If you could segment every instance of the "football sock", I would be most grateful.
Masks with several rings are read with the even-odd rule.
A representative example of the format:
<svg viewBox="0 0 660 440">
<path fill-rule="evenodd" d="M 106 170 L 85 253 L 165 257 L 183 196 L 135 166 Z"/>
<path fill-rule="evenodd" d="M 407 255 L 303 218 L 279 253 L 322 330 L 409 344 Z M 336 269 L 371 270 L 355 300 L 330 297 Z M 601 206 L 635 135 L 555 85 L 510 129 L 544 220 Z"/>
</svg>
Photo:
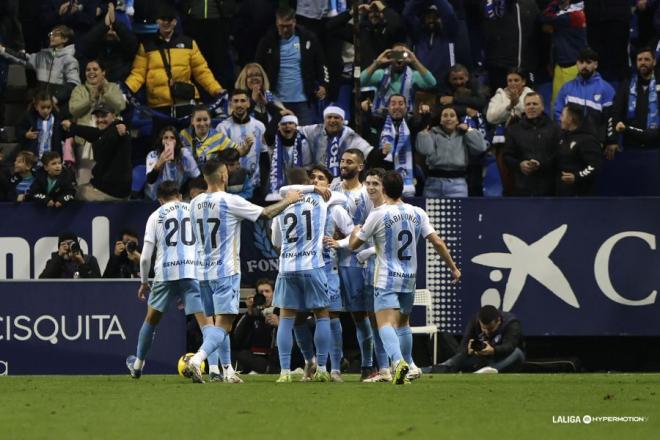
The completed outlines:
<svg viewBox="0 0 660 440">
<path fill-rule="evenodd" d="M 342 331 L 341 320 L 338 318 L 334 318 L 330 320 L 332 340 L 330 354 L 331 367 L 332 371 L 341 371 L 341 360 L 343 355 L 342 338 Z"/>
<path fill-rule="evenodd" d="M 317 350 L 317 357 L 318 367 L 325 369 L 331 345 L 331 340 L 330 319 L 326 316 L 321 318 L 317 318 L 314 340 Z"/>
<path fill-rule="evenodd" d="M 134 360 L 133 368 L 136 370 L 142 370 L 142 369 L 144 365 L 145 361 L 136 357 L 135 362 Z"/>
<path fill-rule="evenodd" d="M 373 336 L 371 326 L 369 319 L 366 316 L 362 321 L 355 321 L 357 338 L 361 353 L 361 367 L 364 368 L 372 367 L 373 363 Z"/>
<path fill-rule="evenodd" d="M 305 323 L 299 325 L 295 325 L 293 330 L 297 344 L 306 362 L 311 362 L 314 356 L 313 337 L 309 328 L 307 324 Z"/>
<path fill-rule="evenodd" d="M 411 329 L 409 326 L 397 328 L 396 332 L 398 336 L 399 341 L 402 355 L 405 361 L 409 364 L 411 364 L 413 360 L 412 361 L 413 338 Z"/>
<path fill-rule="evenodd" d="M 139 332 L 137 348 L 136 352 L 136 356 L 139 360 L 144 361 L 151 347 L 154 338 L 155 332 L 155 326 L 144 321 Z"/>
<path fill-rule="evenodd" d="M 385 349 L 389 357 L 393 363 L 397 363 L 399 361 L 403 358 L 401 351 L 399 340 L 396 332 L 391 325 L 386 325 L 379 328 L 379 333 Z"/>
<path fill-rule="evenodd" d="M 389 360 L 381 339 L 380 334 L 377 329 L 372 328 L 373 332 L 374 340 L 375 354 L 379 369 L 388 368 L 389 366 Z"/>
<path fill-rule="evenodd" d="M 294 324 L 294 317 L 281 317 L 277 333 L 277 340 L 278 352 L 281 370 L 290 370 L 291 357 L 291 353 L 293 345 L 293 338 L 292 331 Z"/>
<path fill-rule="evenodd" d="M 218 369 L 219 361 L 219 350 L 216 350 L 211 353 L 210 352 L 207 359 L 207 363 L 209 366 L 209 372 L 213 372 L 219 374 L 219 367 Z"/>
<path fill-rule="evenodd" d="M 231 365 L 231 339 L 228 333 L 223 329 L 225 337 L 220 342 L 220 346 L 218 350 L 218 354 L 220 362 L 224 369 L 226 365 Z"/>
<path fill-rule="evenodd" d="M 224 329 L 211 325 L 207 325 L 202 328 L 203 340 L 203 344 L 196 354 L 190 360 L 193 364 L 198 365 L 207 358 L 209 353 L 212 353 L 218 349 L 223 340 L 227 335 Z"/>
</svg>

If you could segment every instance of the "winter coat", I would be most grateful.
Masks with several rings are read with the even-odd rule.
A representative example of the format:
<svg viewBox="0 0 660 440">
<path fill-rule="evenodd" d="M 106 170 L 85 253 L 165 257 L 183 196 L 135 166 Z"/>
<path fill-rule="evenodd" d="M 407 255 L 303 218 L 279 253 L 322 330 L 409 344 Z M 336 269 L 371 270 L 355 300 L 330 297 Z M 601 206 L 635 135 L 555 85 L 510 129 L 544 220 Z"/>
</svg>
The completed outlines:
<svg viewBox="0 0 660 440">
<path fill-rule="evenodd" d="M 30 140 L 25 138 L 25 134 L 32 128 L 33 130 L 37 129 L 41 129 L 39 122 L 41 119 L 35 109 L 31 109 L 24 117 L 20 123 L 16 127 L 16 136 L 21 145 L 21 149 L 31 151 L 40 159 L 39 154 L 39 148 L 38 139 Z M 61 120 L 56 113 L 54 116 L 54 120 L 52 128 L 52 135 L 50 145 L 51 150 L 57 152 L 62 156 L 62 143 L 65 137 L 60 124 Z"/>
<path fill-rule="evenodd" d="M 422 131 L 417 136 L 415 147 L 418 152 L 426 157 L 426 164 L 430 170 L 457 171 L 464 171 L 467 167 L 470 153 L 478 154 L 486 151 L 487 147 L 482 134 L 478 130 L 470 129 L 466 132 L 461 132 L 457 130 L 450 134 L 444 131 L 441 127 L 435 126 L 429 131 Z"/>
<path fill-rule="evenodd" d="M 528 87 L 524 87 L 517 104 L 513 108 L 509 109 L 511 102 L 506 90 L 502 88 L 497 89 L 495 95 L 491 98 L 487 108 L 486 117 L 487 121 L 491 124 L 496 125 L 506 123 L 512 116 L 520 118 L 524 112 L 524 102 L 525 96 L 534 91 Z"/>
<path fill-rule="evenodd" d="M 92 87 L 87 84 L 82 84 L 76 87 L 72 92 L 69 102 L 69 110 L 72 116 L 77 123 L 83 125 L 92 126 L 92 110 L 98 103 L 105 103 L 109 105 L 118 113 L 122 112 L 126 107 L 126 101 L 118 84 L 110 82 L 106 82 L 104 89 L 104 93 L 96 99 L 92 99 Z"/>
<path fill-rule="evenodd" d="M 559 145 L 557 160 L 556 189 L 556 196 L 583 196 L 594 195 L 596 188 L 596 177 L 601 168 L 602 156 L 600 144 L 588 123 L 571 132 L 567 131 L 563 132 Z M 561 181 L 562 172 L 569 172 L 575 174 L 575 181 L 572 185 Z"/>
<path fill-rule="evenodd" d="M 68 168 L 63 168 L 59 176 L 56 177 L 56 182 L 49 192 L 48 185 L 48 173 L 42 168 L 36 171 L 34 180 L 27 194 L 27 200 L 38 201 L 46 204 L 50 201 L 58 201 L 64 205 L 75 199 L 76 187 L 75 179 L 72 172 Z"/>
<path fill-rule="evenodd" d="M 584 10 L 572 4 L 569 12 L 560 9 L 559 4 L 559 0 L 553 0 L 548 4 L 541 17 L 541 22 L 551 25 L 553 28 L 552 38 L 553 44 L 553 62 L 564 67 L 574 65 L 577 59 L 579 51 L 583 49 L 587 46 L 587 42 L 586 19 Z"/>
<path fill-rule="evenodd" d="M 94 256 L 90 255 L 83 255 L 84 263 L 80 265 L 69 260 L 66 260 L 57 253 L 59 252 L 53 252 L 50 259 L 46 262 L 46 266 L 39 276 L 40 279 L 59 278 L 75 278 L 75 274 L 78 273 L 79 278 L 101 278 L 98 262 Z"/>
</svg>

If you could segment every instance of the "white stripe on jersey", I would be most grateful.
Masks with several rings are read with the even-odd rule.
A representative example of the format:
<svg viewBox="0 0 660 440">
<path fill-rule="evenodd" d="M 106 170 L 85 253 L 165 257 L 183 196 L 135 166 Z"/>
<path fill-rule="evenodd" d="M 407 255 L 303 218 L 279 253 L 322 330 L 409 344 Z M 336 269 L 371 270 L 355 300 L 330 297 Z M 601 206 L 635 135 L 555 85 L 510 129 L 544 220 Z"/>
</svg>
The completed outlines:
<svg viewBox="0 0 660 440">
<path fill-rule="evenodd" d="M 365 242 L 373 236 L 377 254 L 377 258 L 374 277 L 374 287 L 396 292 L 411 292 L 415 290 L 417 266 L 417 245 L 420 234 L 424 238 L 435 232 L 429 221 L 427 214 L 420 208 L 402 202 L 393 205 L 385 204 L 375 209 L 371 212 L 357 238 Z"/>
<path fill-rule="evenodd" d="M 155 281 L 169 281 L 183 279 L 196 279 L 195 262 L 195 238 L 190 217 L 190 205 L 184 202 L 172 201 L 165 204 L 151 214 L 146 224 L 144 242 L 152 242 L 156 251 L 156 258 L 154 267 Z"/>
<path fill-rule="evenodd" d="M 272 241 L 274 246 L 281 248 L 279 263 L 279 272 L 294 272 L 324 267 L 325 263 L 323 256 L 323 238 L 325 229 L 327 213 L 327 204 L 320 195 L 313 193 L 308 193 L 299 201 L 289 206 L 272 221 Z"/>
<path fill-rule="evenodd" d="M 345 189 L 342 182 L 338 181 L 332 185 L 332 190 L 345 194 L 348 201 L 345 207 L 352 219 L 354 225 L 363 225 L 369 213 L 373 208 L 373 203 L 369 197 L 365 186 L 361 184 L 358 188 L 350 190 Z M 348 249 L 339 249 L 339 266 L 344 267 L 363 267 L 363 264 L 358 261 L 356 257 L 356 253 L 365 248 L 363 246 L 355 251 Z"/>
<path fill-rule="evenodd" d="M 231 140 L 238 144 L 243 143 L 248 135 L 254 136 L 254 143 L 247 154 L 240 158 L 241 167 L 248 171 L 250 178 L 253 182 L 255 189 L 260 185 L 260 155 L 265 150 L 265 146 L 262 141 L 265 133 L 265 128 L 264 124 L 253 117 L 249 117 L 248 122 L 241 124 L 235 122 L 231 116 L 216 126 L 216 130 L 224 132 Z"/>
<path fill-rule="evenodd" d="M 240 273 L 240 263 L 239 259 L 241 228 L 241 221 L 245 219 L 255 222 L 263 212 L 263 207 L 248 202 L 239 196 L 223 192 L 202 193 L 190 201 L 191 216 L 196 238 L 196 248 L 197 276 L 199 280 L 212 280 L 230 276 Z"/>
</svg>

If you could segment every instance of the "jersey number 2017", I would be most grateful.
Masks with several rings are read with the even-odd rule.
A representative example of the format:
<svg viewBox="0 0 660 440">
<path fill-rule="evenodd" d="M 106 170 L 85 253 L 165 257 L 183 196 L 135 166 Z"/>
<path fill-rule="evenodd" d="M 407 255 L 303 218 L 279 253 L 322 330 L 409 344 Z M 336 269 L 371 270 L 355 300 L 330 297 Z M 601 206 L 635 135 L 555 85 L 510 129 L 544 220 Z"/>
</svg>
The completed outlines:
<svg viewBox="0 0 660 440">
<path fill-rule="evenodd" d="M 193 245 L 195 242 L 195 238 L 192 230 L 190 218 L 183 218 L 180 223 L 179 220 L 175 218 L 171 218 L 165 221 L 164 225 L 167 232 L 165 239 L 166 246 L 176 246 L 178 242 L 175 236 L 178 232 L 178 237 L 184 245 Z"/>
<path fill-rule="evenodd" d="M 404 261 L 408 261 L 413 257 L 410 255 L 404 255 L 405 250 L 409 247 L 412 242 L 412 232 L 407 230 L 401 230 L 398 235 L 398 241 L 403 242 L 397 253 L 398 259 Z"/>
<path fill-rule="evenodd" d="M 284 226 L 288 225 L 286 232 L 286 239 L 288 243 L 294 243 L 297 241 L 297 237 L 293 237 L 291 236 L 297 226 L 298 218 L 295 213 L 287 213 L 284 218 Z M 307 240 L 312 240 L 311 210 L 306 210 L 301 213 L 305 218 L 306 227 L 305 238 Z"/>
</svg>

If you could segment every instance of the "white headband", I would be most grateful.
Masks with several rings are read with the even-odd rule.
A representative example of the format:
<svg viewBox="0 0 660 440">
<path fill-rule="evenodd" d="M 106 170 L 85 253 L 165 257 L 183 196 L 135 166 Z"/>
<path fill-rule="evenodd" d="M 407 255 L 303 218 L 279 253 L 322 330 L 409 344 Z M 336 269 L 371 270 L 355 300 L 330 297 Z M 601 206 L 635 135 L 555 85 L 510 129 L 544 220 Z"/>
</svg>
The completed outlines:
<svg viewBox="0 0 660 440">
<path fill-rule="evenodd" d="M 337 106 L 330 106 L 326 107 L 323 113 L 324 118 L 329 115 L 337 115 L 341 117 L 343 119 L 345 118 L 345 114 L 344 110 Z"/>
<path fill-rule="evenodd" d="M 279 124 L 292 123 L 298 125 L 298 118 L 294 115 L 286 115 L 282 117 L 279 123 Z"/>
</svg>

